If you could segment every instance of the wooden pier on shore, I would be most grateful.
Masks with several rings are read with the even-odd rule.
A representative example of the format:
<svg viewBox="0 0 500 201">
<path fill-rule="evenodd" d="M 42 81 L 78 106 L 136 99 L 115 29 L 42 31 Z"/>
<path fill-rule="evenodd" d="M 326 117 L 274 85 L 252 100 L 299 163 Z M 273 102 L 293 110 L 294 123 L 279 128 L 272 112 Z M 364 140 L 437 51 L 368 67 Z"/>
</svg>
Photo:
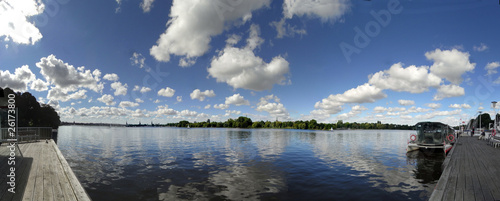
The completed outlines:
<svg viewBox="0 0 500 201">
<path fill-rule="evenodd" d="M 478 140 L 478 137 L 460 137 L 452 150 L 443 163 L 444 168 L 441 176 L 429 200 L 433 201 L 438 200 L 476 201 L 483 200 L 500 200 L 500 149 L 489 146 L 485 140 Z"/>
<path fill-rule="evenodd" d="M 53 140 L 49 140 L 47 144 L 45 140 L 41 140 L 37 142 L 18 144 L 23 154 L 22 161 L 20 155 L 16 156 L 16 165 L 12 166 L 8 164 L 10 151 L 5 142 L 0 147 L 0 200 L 5 201 L 16 200 L 37 201 L 35 200 L 74 201 L 89 201 L 91 200 L 73 172 L 62 154 Z M 10 187 L 7 183 L 10 179 L 6 176 L 10 173 L 10 167 L 15 167 L 15 182 L 16 186 L 15 193 L 7 191 Z"/>
</svg>

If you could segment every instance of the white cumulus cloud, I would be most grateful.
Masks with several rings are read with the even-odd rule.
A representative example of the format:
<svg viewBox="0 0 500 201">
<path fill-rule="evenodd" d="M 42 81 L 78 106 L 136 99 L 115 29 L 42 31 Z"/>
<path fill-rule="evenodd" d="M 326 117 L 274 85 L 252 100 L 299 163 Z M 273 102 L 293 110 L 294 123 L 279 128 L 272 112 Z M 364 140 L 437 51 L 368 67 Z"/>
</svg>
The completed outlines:
<svg viewBox="0 0 500 201">
<path fill-rule="evenodd" d="M 347 113 L 339 114 L 336 118 L 339 120 L 343 120 L 351 118 L 357 116 L 363 112 L 363 111 L 368 110 L 366 107 L 358 105 L 356 105 L 351 107 L 351 111 L 350 111 Z"/>
<path fill-rule="evenodd" d="M 220 109 L 223 110 L 229 108 L 229 105 L 227 104 L 217 104 L 219 105 L 215 104 L 212 106 L 216 109 Z"/>
<path fill-rule="evenodd" d="M 31 82 L 31 84 L 30 88 L 36 91 L 47 91 L 48 89 L 49 83 L 42 81 L 44 80 L 36 79 L 35 81 Z"/>
<path fill-rule="evenodd" d="M 228 105 L 234 105 L 238 106 L 245 105 L 250 105 L 249 101 L 245 99 L 244 98 L 244 97 L 239 94 L 235 94 L 229 97 L 226 97 L 225 104 Z"/>
<path fill-rule="evenodd" d="M 388 110 L 387 109 L 387 108 L 380 106 L 376 106 L 373 110 L 374 113 L 382 113 Z"/>
<path fill-rule="evenodd" d="M 398 103 L 403 106 L 406 106 L 413 105 L 416 103 L 412 100 L 398 100 Z"/>
<path fill-rule="evenodd" d="M 173 97 L 175 93 L 175 90 L 169 87 L 165 87 L 167 88 L 161 89 L 159 90 L 158 93 L 159 96 L 169 97 Z"/>
<path fill-rule="evenodd" d="M 323 21 L 330 20 L 335 20 L 339 19 L 342 15 L 348 11 L 350 7 L 349 4 L 349 0 L 285 0 L 283 4 L 283 13 L 285 18 L 290 19 L 294 16 L 299 16 L 320 17 Z"/>
<path fill-rule="evenodd" d="M 434 97 L 433 100 L 437 101 L 446 98 L 462 96 L 466 93 L 465 92 L 464 88 L 461 87 L 456 85 L 443 85 L 438 88 L 437 92 Z"/>
<path fill-rule="evenodd" d="M 253 11 L 261 8 L 270 4 L 270 0 L 234 1 L 210 1 L 188 0 L 174 0 L 169 14 L 170 19 L 167 23 L 167 28 L 165 32 L 161 34 L 156 44 L 150 49 L 150 53 L 156 60 L 165 62 L 169 61 L 171 55 L 183 56 L 190 60 L 203 55 L 208 51 L 212 37 L 221 34 L 226 26 L 232 22 L 239 20 L 244 22 L 250 19 Z"/>
<path fill-rule="evenodd" d="M 448 50 L 443 50 L 437 49 L 433 51 L 425 53 L 426 58 L 435 62 L 433 64 L 430 68 L 430 72 L 438 76 L 447 80 L 456 85 L 460 84 L 463 80 L 462 75 L 467 72 L 474 70 L 476 63 L 470 63 L 469 58 L 470 54 L 466 52 L 462 52 L 456 49 Z"/>
<path fill-rule="evenodd" d="M 145 66 L 145 57 L 141 54 L 136 52 L 135 51 L 130 59 L 132 65 L 137 66 L 140 68 L 144 68 Z M 147 71 L 151 70 L 149 69 L 149 68 L 145 70 Z"/>
<path fill-rule="evenodd" d="M 179 112 L 179 115 L 183 117 L 195 117 L 199 114 L 195 111 L 185 110 L 181 110 L 183 111 Z"/>
<path fill-rule="evenodd" d="M 429 103 L 427 104 L 426 105 L 426 106 L 432 108 L 433 109 L 437 109 L 441 107 L 441 104 L 437 103 Z"/>
<path fill-rule="evenodd" d="M 8 87 L 14 90 L 21 91 L 27 91 L 28 87 L 28 84 L 32 82 L 38 82 L 38 80 L 35 80 L 35 76 L 30 69 L 28 65 L 23 65 L 22 67 L 18 68 L 16 68 L 13 74 L 11 73 L 7 70 L 4 71 L 0 70 L 0 87 L 4 88 Z M 34 87 L 32 83 L 32 88 Z"/>
<path fill-rule="evenodd" d="M 497 70 L 498 67 L 500 67 L 500 62 L 491 62 L 487 64 L 485 68 L 487 71 L 487 75 L 497 74 L 495 73 L 499 72 Z"/>
<path fill-rule="evenodd" d="M 115 90 L 114 95 L 116 96 L 121 95 L 125 95 L 127 94 L 127 90 L 128 86 L 127 84 L 123 84 L 120 82 L 115 82 L 111 84 L 111 88 Z"/>
<path fill-rule="evenodd" d="M 463 103 L 465 104 L 452 104 L 448 106 L 449 108 L 462 109 L 470 109 L 471 107 L 470 105 Z"/>
<path fill-rule="evenodd" d="M 130 107 L 135 107 L 139 106 L 139 104 L 134 102 L 128 101 L 121 101 L 119 105 L 119 107 L 125 108 Z"/>
<path fill-rule="evenodd" d="M 448 116 L 457 115 L 461 113 L 463 111 L 459 109 L 456 110 L 450 111 L 435 111 L 420 115 L 415 116 L 416 119 L 425 120 L 429 120 L 437 116 Z"/>
<path fill-rule="evenodd" d="M 43 13 L 45 8 L 45 6 L 41 0 L 4 0 L 0 2 L 0 36 L 5 36 L 7 41 L 11 40 L 15 43 L 24 44 L 29 44 L 33 45 L 43 37 L 39 30 L 33 21 L 34 17 Z"/>
<path fill-rule="evenodd" d="M 206 97 L 214 97 L 215 95 L 214 91 L 212 90 L 206 90 L 202 92 L 198 89 L 195 89 L 190 95 L 191 99 L 198 99 L 200 101 L 204 101 Z"/>
<path fill-rule="evenodd" d="M 156 111 L 151 113 L 154 114 L 158 116 L 161 115 L 177 115 L 178 113 L 179 112 L 173 109 L 168 107 L 168 105 L 163 105 L 165 106 L 158 106 Z"/>
<path fill-rule="evenodd" d="M 108 94 L 105 94 L 103 95 L 99 98 L 97 100 L 106 104 L 107 105 L 115 105 L 116 103 L 117 102 L 113 102 L 114 98 L 113 96 Z"/>
<path fill-rule="evenodd" d="M 111 74 L 105 74 L 103 77 L 103 79 L 110 81 L 117 81 L 119 78 L 117 74 L 113 73 Z"/>
<path fill-rule="evenodd" d="M 225 82 L 234 88 L 240 88 L 258 91 L 272 89 L 273 85 L 276 84 L 284 85 L 290 82 L 286 77 L 289 72 L 289 63 L 283 57 L 279 56 L 274 57 L 268 64 L 261 57 L 256 56 L 253 51 L 264 41 L 259 36 L 259 27 L 256 25 L 252 25 L 250 29 L 250 35 L 247 41 L 247 45 L 242 48 L 233 47 L 232 45 L 228 44 L 217 56 L 212 59 L 211 65 L 208 69 L 210 76 L 216 78 L 217 82 Z"/>
<path fill-rule="evenodd" d="M 141 4 L 140 5 L 144 13 L 150 12 L 150 11 L 153 6 L 153 4 L 154 0 L 142 0 Z"/>
<path fill-rule="evenodd" d="M 257 111 L 261 111 L 268 112 L 271 117 L 279 117 L 282 119 L 290 119 L 289 114 L 289 113 L 282 103 L 280 103 L 280 99 L 272 94 L 267 96 L 260 98 L 259 103 L 257 103 L 257 107 L 256 109 Z M 271 99 L 272 100 L 274 101 L 272 103 Z"/>
<path fill-rule="evenodd" d="M 423 66 L 419 67 L 415 66 L 409 66 L 404 68 L 401 62 L 393 65 L 387 70 L 381 71 L 369 76 L 369 83 L 382 89 L 389 89 L 400 92 L 404 91 L 412 93 L 421 93 L 429 90 L 429 87 L 437 87 L 441 84 L 442 80 L 441 78 L 429 72 L 427 66 Z"/>
<path fill-rule="evenodd" d="M 41 58 L 40 62 L 36 63 L 36 66 L 41 69 L 40 72 L 45 78 L 48 82 L 65 91 L 75 91 L 79 88 L 87 88 L 92 90 L 96 92 L 101 92 L 104 87 L 102 83 L 99 82 L 101 72 L 97 69 L 93 71 L 87 70 L 83 66 L 76 68 L 70 64 L 66 63 L 59 59 L 57 59 L 55 55 L 48 55 L 50 56 Z"/>
<path fill-rule="evenodd" d="M 342 110 L 342 106 L 347 103 L 372 103 L 380 99 L 388 97 L 383 93 L 381 89 L 367 83 L 364 84 L 352 89 L 350 89 L 341 94 L 329 95 L 327 98 L 323 99 L 315 104 L 315 108 L 318 110 L 322 110 L 324 112 L 316 111 L 314 112 L 320 114 L 334 114 L 338 113 Z"/>
<path fill-rule="evenodd" d="M 152 89 L 148 87 L 143 87 L 145 86 L 141 87 L 137 86 L 139 85 L 135 85 L 133 91 L 140 91 L 141 93 L 145 93 L 151 91 Z"/>
<path fill-rule="evenodd" d="M 87 90 L 81 89 L 76 92 L 72 93 L 69 93 L 69 92 L 56 87 L 49 90 L 47 95 L 47 99 L 55 101 L 60 101 L 64 102 L 75 99 L 83 99 L 87 98 L 86 91 L 87 93 Z"/>
</svg>

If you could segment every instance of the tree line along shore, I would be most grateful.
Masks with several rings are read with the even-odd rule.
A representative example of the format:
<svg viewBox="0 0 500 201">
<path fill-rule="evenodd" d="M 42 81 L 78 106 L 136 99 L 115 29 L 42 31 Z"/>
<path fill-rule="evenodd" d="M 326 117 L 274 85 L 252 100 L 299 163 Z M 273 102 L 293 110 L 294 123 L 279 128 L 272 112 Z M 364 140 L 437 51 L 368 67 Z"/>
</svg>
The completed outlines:
<svg viewBox="0 0 500 201">
<path fill-rule="evenodd" d="M 202 122 L 191 122 L 184 120 L 175 123 L 159 124 L 155 124 L 152 122 L 149 124 L 144 124 L 140 122 L 137 124 L 131 124 L 95 123 L 62 122 L 62 125 L 100 126 L 116 126 L 139 127 L 176 127 L 205 128 L 266 128 L 289 129 L 318 130 L 324 130 L 357 129 L 368 129 L 411 130 L 415 129 L 413 125 L 403 125 L 383 123 L 379 121 L 375 123 L 370 123 L 344 122 L 340 120 L 336 123 L 318 123 L 315 119 L 305 121 L 301 120 L 293 121 L 252 121 L 251 118 L 241 116 L 236 119 L 229 118 L 229 119 L 223 122 L 210 121 L 210 119 Z"/>
<path fill-rule="evenodd" d="M 408 130 L 412 130 L 415 126 L 382 123 L 379 121 L 376 123 L 370 123 L 344 122 L 340 120 L 336 123 L 318 123 L 315 119 L 305 121 L 301 120 L 293 121 L 257 121 L 253 122 L 250 118 L 241 116 L 236 119 L 229 118 L 226 122 L 212 122 L 208 119 L 207 121 L 201 122 L 195 122 L 181 121 L 177 123 L 169 123 L 165 126 L 178 127 L 187 127 L 189 124 L 189 127 L 205 127 L 228 128 L 269 128 L 292 129 L 316 130 L 347 129 L 387 129 Z"/>
</svg>

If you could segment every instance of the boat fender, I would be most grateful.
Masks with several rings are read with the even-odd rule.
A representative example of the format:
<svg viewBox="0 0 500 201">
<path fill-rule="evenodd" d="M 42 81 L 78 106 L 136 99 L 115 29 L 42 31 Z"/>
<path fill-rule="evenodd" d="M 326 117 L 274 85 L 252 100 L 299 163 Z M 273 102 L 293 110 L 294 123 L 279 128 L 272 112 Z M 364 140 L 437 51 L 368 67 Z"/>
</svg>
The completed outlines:
<svg viewBox="0 0 500 201">
<path fill-rule="evenodd" d="M 451 134 L 447 136 L 447 139 L 451 142 L 453 142 L 455 138 L 452 134 Z"/>
<path fill-rule="evenodd" d="M 417 137 L 415 134 L 411 134 L 410 137 L 410 141 L 416 141 Z"/>
</svg>

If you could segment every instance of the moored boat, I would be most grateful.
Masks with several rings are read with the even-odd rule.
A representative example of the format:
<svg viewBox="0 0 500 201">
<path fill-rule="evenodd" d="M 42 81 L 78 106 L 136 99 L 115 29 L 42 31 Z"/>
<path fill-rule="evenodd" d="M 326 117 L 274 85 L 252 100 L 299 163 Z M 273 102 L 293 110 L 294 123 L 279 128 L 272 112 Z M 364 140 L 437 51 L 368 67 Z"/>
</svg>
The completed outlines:
<svg viewBox="0 0 500 201">
<path fill-rule="evenodd" d="M 456 138 L 454 130 L 449 126 L 445 124 L 438 122 L 420 122 L 415 125 L 416 133 L 412 133 L 408 142 L 407 152 L 415 151 L 417 150 L 427 152 L 443 152 L 448 153 L 452 148 Z"/>
</svg>

